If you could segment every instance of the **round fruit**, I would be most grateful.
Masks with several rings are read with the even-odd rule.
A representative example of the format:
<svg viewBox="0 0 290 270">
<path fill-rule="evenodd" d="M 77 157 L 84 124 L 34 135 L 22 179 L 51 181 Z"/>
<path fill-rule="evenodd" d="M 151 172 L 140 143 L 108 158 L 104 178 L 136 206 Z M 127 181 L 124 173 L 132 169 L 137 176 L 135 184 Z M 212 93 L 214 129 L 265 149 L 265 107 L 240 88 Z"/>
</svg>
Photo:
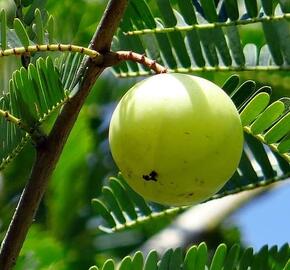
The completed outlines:
<svg viewBox="0 0 290 270">
<path fill-rule="evenodd" d="M 129 185 L 138 193 L 146 199 L 156 202 L 169 205 L 187 205 L 203 201 L 217 192 L 234 173 L 238 165 L 241 156 L 243 144 L 243 133 L 240 118 L 235 106 L 226 93 L 216 85 L 209 81 L 199 77 L 182 74 L 162 74 L 153 76 L 138 83 L 126 93 L 119 103 L 112 116 L 109 133 L 109 141 L 113 158 Z"/>
</svg>

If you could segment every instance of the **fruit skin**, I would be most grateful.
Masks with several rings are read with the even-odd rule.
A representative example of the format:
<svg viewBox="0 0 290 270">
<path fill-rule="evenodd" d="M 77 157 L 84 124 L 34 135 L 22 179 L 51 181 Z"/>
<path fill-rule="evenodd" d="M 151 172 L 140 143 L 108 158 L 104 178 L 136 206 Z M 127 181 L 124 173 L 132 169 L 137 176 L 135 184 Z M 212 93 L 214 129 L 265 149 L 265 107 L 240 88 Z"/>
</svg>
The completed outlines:
<svg viewBox="0 0 290 270">
<path fill-rule="evenodd" d="M 163 204 L 179 206 L 188 205 L 202 201 L 215 194 L 226 183 L 236 170 L 241 156 L 243 145 L 243 131 L 239 115 L 234 104 L 224 91 L 210 81 L 194 76 L 182 74 L 159 74 L 139 82 L 125 94 L 114 111 L 110 124 L 109 135 L 109 142 L 113 158 L 129 185 L 138 193 L 146 199 Z"/>
</svg>

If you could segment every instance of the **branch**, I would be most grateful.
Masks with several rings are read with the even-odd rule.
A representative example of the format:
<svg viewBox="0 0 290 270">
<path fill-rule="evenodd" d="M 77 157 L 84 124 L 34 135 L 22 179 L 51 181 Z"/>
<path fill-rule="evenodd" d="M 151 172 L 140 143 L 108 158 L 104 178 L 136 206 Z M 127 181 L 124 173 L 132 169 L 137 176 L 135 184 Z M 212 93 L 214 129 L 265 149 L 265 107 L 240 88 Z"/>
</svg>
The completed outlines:
<svg viewBox="0 0 290 270">
<path fill-rule="evenodd" d="M 48 185 L 49 180 L 58 161 L 64 146 L 81 109 L 84 102 L 97 78 L 105 68 L 97 66 L 89 57 L 86 61 L 86 71 L 78 92 L 69 102 L 65 104 L 61 113 L 55 123 L 49 135 L 45 141 L 36 146 L 36 159 L 28 182 L 22 194 L 7 232 L 1 246 L 0 255 L 0 270 L 10 270 L 15 263 L 28 231 L 43 196 Z M 110 0 L 108 4 L 107 8 L 90 44 L 90 48 L 105 53 L 109 51 L 112 39 L 127 6 L 128 0 Z"/>
<path fill-rule="evenodd" d="M 130 60 L 144 65 L 153 70 L 157 73 L 167 73 L 167 68 L 166 68 L 159 64 L 154 60 L 152 60 L 148 58 L 143 54 L 143 55 L 138 54 L 131 51 L 130 52 L 126 51 L 118 51 L 117 54 L 119 60 L 121 61 L 126 60 Z"/>
</svg>

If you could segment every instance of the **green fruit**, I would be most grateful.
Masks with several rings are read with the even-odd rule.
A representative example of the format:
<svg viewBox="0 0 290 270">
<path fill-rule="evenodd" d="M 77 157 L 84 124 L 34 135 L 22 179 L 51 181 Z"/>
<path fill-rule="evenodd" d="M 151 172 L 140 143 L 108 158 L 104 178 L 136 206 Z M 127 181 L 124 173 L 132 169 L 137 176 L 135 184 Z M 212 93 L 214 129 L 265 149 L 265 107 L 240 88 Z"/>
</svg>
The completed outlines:
<svg viewBox="0 0 290 270">
<path fill-rule="evenodd" d="M 148 200 L 169 205 L 187 205 L 203 201 L 217 192 L 235 172 L 241 156 L 243 144 L 243 133 L 240 118 L 235 106 L 229 97 L 217 86 L 211 82 L 199 77 L 182 74 L 161 74 L 153 76 L 138 83 L 126 93 L 119 103 L 112 116 L 109 133 L 109 141 L 112 154 L 117 165 L 130 186 L 138 193 Z"/>
</svg>

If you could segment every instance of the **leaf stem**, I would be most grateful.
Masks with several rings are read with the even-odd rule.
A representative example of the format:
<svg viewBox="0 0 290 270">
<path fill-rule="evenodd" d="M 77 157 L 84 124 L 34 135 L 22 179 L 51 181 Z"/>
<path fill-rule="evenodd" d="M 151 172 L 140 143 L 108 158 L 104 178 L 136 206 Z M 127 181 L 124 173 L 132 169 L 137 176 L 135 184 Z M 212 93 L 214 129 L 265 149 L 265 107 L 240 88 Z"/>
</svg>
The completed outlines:
<svg viewBox="0 0 290 270">
<path fill-rule="evenodd" d="M 157 73 L 167 73 L 168 69 L 163 66 L 159 64 L 154 60 L 151 59 L 147 57 L 143 54 L 143 55 L 130 51 L 119 51 L 116 53 L 118 57 L 118 60 L 122 61 L 125 60 L 130 60 L 136 62 L 137 62 L 146 66 Z"/>
<path fill-rule="evenodd" d="M 195 29 L 199 30 L 204 29 L 214 29 L 223 27 L 227 27 L 243 25 L 251 24 L 255 23 L 272 22 L 277 22 L 290 19 L 290 13 L 285 13 L 284 15 L 274 16 L 270 16 L 260 17 L 243 20 L 232 21 L 220 22 L 210 23 L 200 24 L 196 24 L 184 26 L 179 26 L 160 28 L 149 29 L 145 29 L 130 31 L 126 32 L 125 35 L 141 35 L 159 33 L 166 33 L 180 31 L 184 32 L 191 31 Z"/>
<path fill-rule="evenodd" d="M 89 57 L 102 59 L 102 55 L 95 50 L 92 49 L 79 46 L 70 44 L 43 44 L 41 45 L 31 45 L 27 47 L 18 47 L 2 50 L 0 50 L 0 57 L 2 57 L 14 55 L 25 55 L 36 52 L 58 51 L 65 52 L 71 52 L 82 53 L 89 56 Z"/>
</svg>

